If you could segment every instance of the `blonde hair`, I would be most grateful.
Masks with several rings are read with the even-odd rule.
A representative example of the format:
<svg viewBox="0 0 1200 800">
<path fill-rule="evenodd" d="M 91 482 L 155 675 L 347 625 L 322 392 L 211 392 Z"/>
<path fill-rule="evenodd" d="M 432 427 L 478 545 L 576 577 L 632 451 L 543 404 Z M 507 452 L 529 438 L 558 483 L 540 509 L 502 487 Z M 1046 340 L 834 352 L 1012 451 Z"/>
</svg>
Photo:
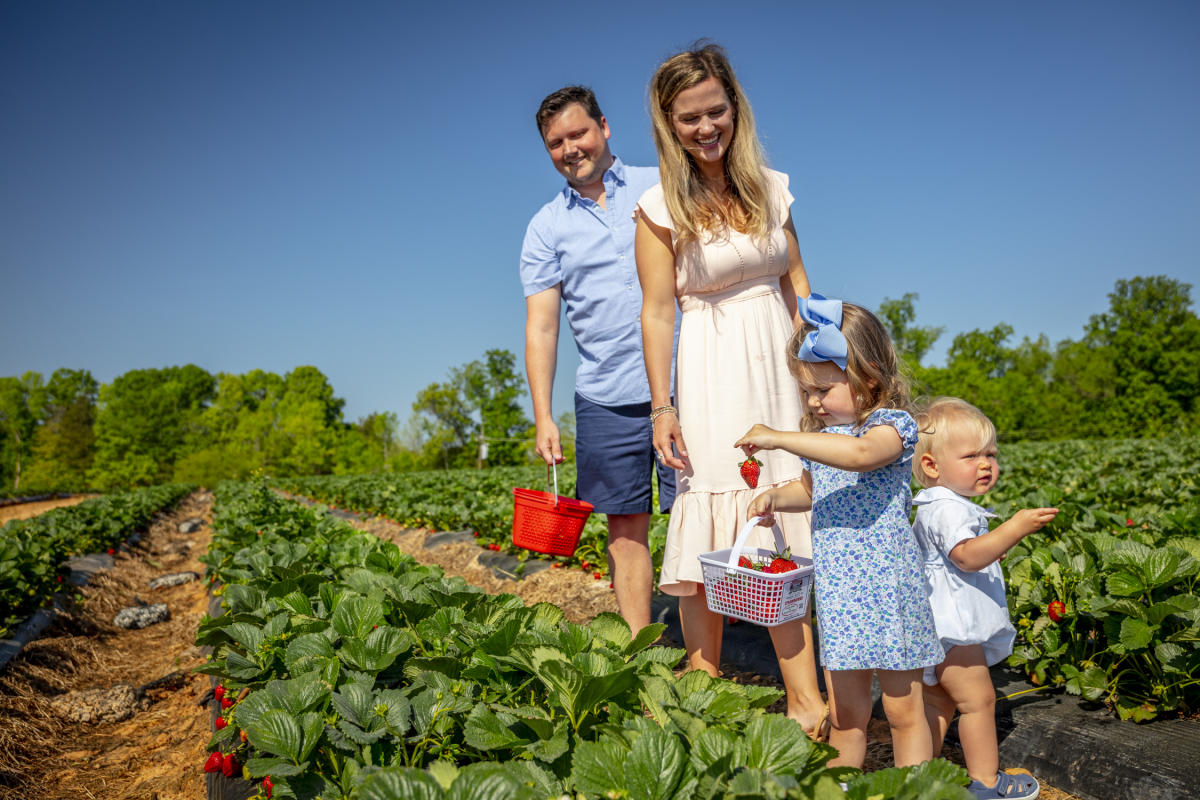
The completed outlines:
<svg viewBox="0 0 1200 800">
<path fill-rule="evenodd" d="M 676 54 L 659 66 L 651 80 L 649 106 L 664 196 L 679 242 L 699 239 L 702 231 L 720 235 L 730 227 L 764 240 L 773 228 L 775 203 L 765 174 L 766 160 L 757 133 L 752 109 L 722 48 L 714 43 L 697 42 L 691 50 Z M 723 161 L 728 188 L 723 192 L 714 191 L 704 184 L 697 164 L 682 146 L 671 122 L 672 108 L 681 91 L 695 87 L 709 78 L 716 78 L 721 84 L 732 105 L 733 135 Z"/>
<path fill-rule="evenodd" d="M 857 407 L 856 423 L 861 425 L 873 412 L 882 408 L 907 409 L 910 401 L 909 381 L 903 374 L 892 343 L 885 328 L 875 315 L 863 307 L 843 302 L 841 331 L 847 343 L 847 364 L 845 370 Z M 788 369 L 801 385 L 801 395 L 807 394 L 802 385 L 811 382 L 810 362 L 800 359 L 799 352 L 806 335 L 817 328 L 805 321 L 789 340 L 787 347 Z M 816 431 L 824 427 L 805 400 L 802 405 L 801 431 Z"/>
<path fill-rule="evenodd" d="M 925 474 L 921 466 L 921 459 L 923 455 L 932 451 L 934 447 L 942 443 L 953 433 L 976 436 L 975 440 L 982 445 L 990 445 L 996 442 L 996 430 L 993 423 L 981 410 L 964 400 L 954 397 L 937 397 L 921 401 L 914 413 L 919 434 L 912 462 L 914 478 L 926 488 L 936 485 L 936 481 Z"/>
</svg>

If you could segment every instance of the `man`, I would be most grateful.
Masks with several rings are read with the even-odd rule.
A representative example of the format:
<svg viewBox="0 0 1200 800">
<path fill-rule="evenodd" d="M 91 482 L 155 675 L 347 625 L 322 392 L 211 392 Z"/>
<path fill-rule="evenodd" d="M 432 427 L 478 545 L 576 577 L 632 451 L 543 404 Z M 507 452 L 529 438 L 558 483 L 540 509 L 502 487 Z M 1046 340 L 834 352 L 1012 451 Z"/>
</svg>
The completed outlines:
<svg viewBox="0 0 1200 800">
<path fill-rule="evenodd" d="M 539 132 L 555 169 L 566 179 L 566 186 L 531 219 L 524 241 L 520 268 L 527 308 L 525 359 L 536 425 L 537 452 L 549 465 L 563 462 L 560 434 L 551 411 L 561 303 L 565 301 L 567 318 L 581 358 L 575 392 L 577 496 L 607 515 L 613 583 L 620 612 L 635 633 L 650 622 L 650 600 L 654 578 L 648 545 L 652 471 L 655 464 L 650 417 L 649 389 L 642 356 L 640 322 L 642 295 L 635 264 L 633 212 L 642 193 L 658 182 L 658 169 L 625 166 L 609 149 L 610 129 L 590 89 L 571 85 L 546 97 L 535 116 Z M 669 510 L 675 494 L 674 471 L 658 464 L 660 509 Z"/>
</svg>

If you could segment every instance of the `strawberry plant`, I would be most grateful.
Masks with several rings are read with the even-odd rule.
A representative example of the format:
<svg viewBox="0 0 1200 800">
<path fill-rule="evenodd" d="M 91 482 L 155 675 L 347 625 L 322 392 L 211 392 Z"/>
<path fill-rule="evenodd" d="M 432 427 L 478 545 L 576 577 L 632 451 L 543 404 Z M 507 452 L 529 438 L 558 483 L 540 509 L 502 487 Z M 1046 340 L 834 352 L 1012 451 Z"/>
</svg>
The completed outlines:
<svg viewBox="0 0 1200 800">
<path fill-rule="evenodd" d="M 215 676 L 235 702 L 226 727 L 213 733 L 209 747 L 227 754 L 252 781 L 270 779 L 273 798 L 483 797 L 743 797 L 767 786 L 765 796 L 809 798 L 837 793 L 838 779 L 874 797 L 966 798 L 963 771 L 942 761 L 882 776 L 826 768 L 832 749 L 809 740 L 795 723 L 763 710 L 781 695 L 775 689 L 741 685 L 693 672 L 677 680 L 672 670 L 683 651 L 652 645 L 664 626 L 652 625 L 635 635 L 615 614 L 601 614 L 586 627 L 574 625 L 553 605 L 524 606 L 515 596 L 488 595 L 431 567 L 421 566 L 394 547 L 317 511 L 283 500 L 260 484 L 223 486 L 218 490 L 213 547 L 204 559 L 222 600 L 223 614 L 202 621 L 196 642 L 213 648 L 211 660 L 199 671 Z"/>
</svg>

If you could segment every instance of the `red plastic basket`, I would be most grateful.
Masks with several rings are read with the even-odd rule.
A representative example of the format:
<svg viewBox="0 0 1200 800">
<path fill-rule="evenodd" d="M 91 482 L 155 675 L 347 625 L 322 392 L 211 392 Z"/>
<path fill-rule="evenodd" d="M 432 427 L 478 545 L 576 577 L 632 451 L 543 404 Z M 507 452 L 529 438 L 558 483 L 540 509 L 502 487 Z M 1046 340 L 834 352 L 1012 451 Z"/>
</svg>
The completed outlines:
<svg viewBox="0 0 1200 800">
<path fill-rule="evenodd" d="M 557 495 L 556 468 L 553 472 L 554 489 L 553 493 L 514 487 L 513 544 L 521 548 L 552 555 L 570 556 L 574 554 L 584 525 L 593 510 L 593 505 L 584 501 Z M 548 466 L 547 471 L 548 489 L 553 467 Z"/>
</svg>

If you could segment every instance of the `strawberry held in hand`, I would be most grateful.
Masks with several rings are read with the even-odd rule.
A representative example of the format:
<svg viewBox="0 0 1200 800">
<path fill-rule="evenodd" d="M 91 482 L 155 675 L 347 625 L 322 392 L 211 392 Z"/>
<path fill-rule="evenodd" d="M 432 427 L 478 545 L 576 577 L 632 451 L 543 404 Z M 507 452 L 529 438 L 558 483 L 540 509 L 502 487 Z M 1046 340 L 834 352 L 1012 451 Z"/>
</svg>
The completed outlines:
<svg viewBox="0 0 1200 800">
<path fill-rule="evenodd" d="M 747 459 L 739 464 L 739 471 L 742 478 L 750 488 L 757 488 L 762 463 L 751 454 Z"/>
</svg>

